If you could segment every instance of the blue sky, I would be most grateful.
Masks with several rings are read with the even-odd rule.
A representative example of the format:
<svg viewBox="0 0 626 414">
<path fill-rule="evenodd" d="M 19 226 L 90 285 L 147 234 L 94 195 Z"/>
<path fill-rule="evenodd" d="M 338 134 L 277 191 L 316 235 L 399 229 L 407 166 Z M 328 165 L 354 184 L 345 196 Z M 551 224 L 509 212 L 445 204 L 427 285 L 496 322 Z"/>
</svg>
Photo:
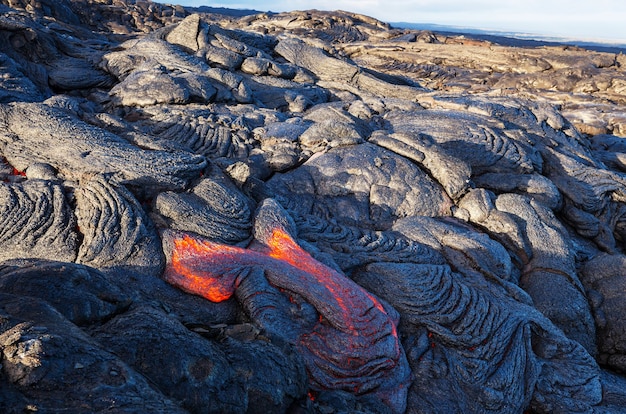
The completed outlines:
<svg viewBox="0 0 626 414">
<path fill-rule="evenodd" d="M 244 8 L 278 12 L 282 11 L 314 9 L 327 10 L 344 10 L 362 13 L 389 22 L 431 23 L 494 30 L 510 31 L 567 37 L 586 40 L 612 40 L 626 44 L 626 0 L 477 0 L 473 1 L 461 0 L 269 0 L 245 0 L 223 1 L 201 0 L 157 0 L 164 3 L 181 4 L 187 6 L 199 6 L 204 5 L 216 7 Z"/>
</svg>

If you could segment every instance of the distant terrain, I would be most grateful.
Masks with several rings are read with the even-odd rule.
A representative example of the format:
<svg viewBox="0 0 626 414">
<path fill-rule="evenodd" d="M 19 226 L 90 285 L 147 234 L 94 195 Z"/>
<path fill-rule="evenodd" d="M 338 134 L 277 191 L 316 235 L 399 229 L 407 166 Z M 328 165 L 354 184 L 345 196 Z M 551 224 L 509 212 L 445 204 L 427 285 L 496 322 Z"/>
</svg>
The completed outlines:
<svg viewBox="0 0 626 414">
<path fill-rule="evenodd" d="M 191 12 L 204 13 L 218 14 L 226 16 L 240 17 L 258 14 L 264 13 L 262 11 L 246 9 L 236 9 L 220 7 L 200 6 L 198 7 L 188 7 L 185 8 Z"/>
<path fill-rule="evenodd" d="M 576 39 L 545 35 L 538 33 L 528 33 L 479 29 L 475 28 L 429 23 L 401 22 L 388 22 L 392 27 L 402 29 L 425 30 L 446 35 L 463 35 L 470 38 L 484 40 L 506 46 L 527 47 L 566 45 L 583 47 L 592 50 L 610 53 L 626 53 L 626 43 L 592 41 L 581 39 Z M 186 8 L 192 12 L 221 14 L 227 16 L 240 17 L 266 13 L 277 13 L 248 9 L 240 9 L 219 7 L 200 6 Z"/>
<path fill-rule="evenodd" d="M 465 35 L 472 38 L 485 40 L 507 46 L 526 47 L 569 45 L 583 47 L 593 50 L 610 53 L 626 53 L 626 43 L 600 42 L 580 39 L 562 38 L 538 34 L 521 33 L 517 32 L 495 31 L 426 23 L 393 22 L 390 23 L 393 27 L 420 30 L 428 30 L 442 34 L 455 35 Z"/>
</svg>

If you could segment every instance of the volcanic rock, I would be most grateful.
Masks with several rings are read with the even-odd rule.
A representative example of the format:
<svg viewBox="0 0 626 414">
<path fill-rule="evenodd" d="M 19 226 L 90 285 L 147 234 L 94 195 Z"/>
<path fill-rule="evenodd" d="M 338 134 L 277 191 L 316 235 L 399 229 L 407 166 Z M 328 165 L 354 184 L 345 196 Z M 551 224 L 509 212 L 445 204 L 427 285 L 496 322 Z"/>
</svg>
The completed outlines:
<svg viewBox="0 0 626 414">
<path fill-rule="evenodd" d="M 111 283 L 107 277 L 96 269 L 86 266 L 64 262 L 35 259 L 17 259 L 3 262 L 0 272 L 0 283 L 3 292 L 18 295 L 35 297 L 46 301 L 72 323 L 79 326 L 88 326 L 95 323 L 103 322 L 124 311 L 131 302 L 130 292 L 124 292 L 118 285 Z"/>
<path fill-rule="evenodd" d="M 155 201 L 155 211 L 159 212 L 169 224 L 170 228 L 179 230 L 190 231 L 221 243 L 237 244 L 248 240 L 251 236 L 252 222 L 250 208 L 247 200 L 234 186 L 220 183 L 219 181 L 207 178 L 201 181 L 188 193 L 163 192 L 158 195 Z"/>
<path fill-rule="evenodd" d="M 165 247 L 171 260 L 164 274 L 165 280 L 186 291 L 200 295 L 213 302 L 221 302 L 235 294 L 253 320 L 271 335 L 276 336 L 293 345 L 304 359 L 312 389 L 316 391 L 333 390 L 351 391 L 357 395 L 370 395 L 379 398 L 394 412 L 405 412 L 409 372 L 407 362 L 399 343 L 397 332 L 397 313 L 342 274 L 315 260 L 295 242 L 291 235 L 295 231 L 292 220 L 276 201 L 269 199 L 263 202 L 256 215 L 254 236 L 256 241 L 249 250 L 214 243 L 185 234 L 164 233 Z M 300 313 L 297 309 L 305 309 L 302 316 L 291 320 L 287 315 Z"/>
<path fill-rule="evenodd" d="M 0 196 L 2 200 L 2 213 L 0 239 L 2 250 L 0 257 L 4 260 L 16 258 L 53 258 L 70 262 L 75 260 L 78 241 L 78 236 L 76 232 L 76 220 L 72 213 L 62 187 L 52 182 L 36 180 L 27 180 L 22 183 L 0 183 Z"/>
<path fill-rule="evenodd" d="M 599 333 L 598 338 L 598 357 L 601 362 L 620 371 L 624 370 L 624 351 L 621 346 L 621 338 L 624 332 L 622 319 L 614 316 L 621 312 L 623 302 L 618 293 L 625 283 L 623 270 L 625 255 L 615 255 L 601 254 L 586 263 L 581 271 L 581 280 L 590 293 L 590 301 Z"/>
<path fill-rule="evenodd" d="M 12 103 L 0 107 L 0 122 L 4 127 L 0 140 L 2 144 L 4 157 L 18 170 L 23 171 L 35 162 L 50 163 L 65 179 L 78 180 L 85 174 L 104 173 L 116 173 L 120 175 L 123 182 L 150 191 L 150 187 L 157 189 L 169 189 L 182 188 L 206 166 L 206 161 L 203 157 L 186 152 L 146 151 L 109 132 L 92 126 L 65 112 L 44 104 L 35 104 Z M 42 142 L 41 136 L 49 137 L 49 142 Z"/>
<path fill-rule="evenodd" d="M 228 13 L 126 0 L 0 0 L 0 411 L 155 413 L 509 412 L 614 413 L 626 411 L 626 357 L 624 280 L 626 228 L 626 60 L 619 52 L 493 37 L 488 40 L 395 27 L 351 12 Z"/>
<path fill-rule="evenodd" d="M 288 408 L 295 398 L 306 391 L 306 375 L 301 361 L 295 352 L 282 349 L 264 341 L 245 341 L 229 338 L 222 344 L 209 340 L 188 329 L 177 320 L 156 309 L 150 308 L 136 308 L 104 324 L 94 335 L 99 342 L 123 357 L 124 361 L 148 377 L 154 379 L 159 387 L 189 411 L 213 413 L 226 412 L 281 412 Z M 121 338 L 117 333 L 121 331 L 133 332 L 132 337 Z M 238 375 L 241 370 L 249 370 L 252 366 L 256 367 L 254 372 L 248 372 L 246 376 Z M 167 376 L 160 375 L 164 370 L 168 372 Z M 146 336 L 146 331 L 153 333 Z"/>
<path fill-rule="evenodd" d="M 159 275 L 163 268 L 164 262 L 162 251 L 155 243 L 158 239 L 155 228 L 132 193 L 122 186 L 108 181 L 103 177 L 95 177 L 76 189 L 76 208 L 77 224 L 83 238 L 75 262 L 98 268 L 111 268 L 120 267 L 148 274 Z"/>
<path fill-rule="evenodd" d="M 408 412 L 419 412 L 419 407 L 430 406 L 432 410 L 442 410 L 452 412 L 499 412 L 510 409 L 516 411 L 529 404 L 541 412 L 578 410 L 582 402 L 578 399 L 569 400 L 569 395 L 577 389 L 590 400 L 586 403 L 593 406 L 601 399 L 601 388 L 595 363 L 581 345 L 567 338 L 561 333 L 558 338 L 546 333 L 554 330 L 540 328 L 547 321 L 543 315 L 515 308 L 528 306 L 516 301 L 506 305 L 508 299 L 495 289 L 480 289 L 480 293 L 469 293 L 482 281 L 471 278 L 457 278 L 448 266 L 415 265 L 386 263 L 369 265 L 357 278 L 359 282 L 385 299 L 400 311 L 406 325 L 404 331 L 412 334 L 405 344 L 413 371 L 419 374 L 410 391 Z M 582 382 L 560 383 L 557 387 L 549 385 L 562 369 L 574 371 L 588 379 Z M 536 386 L 536 400 L 531 402 L 520 399 L 525 393 L 516 391 Z M 488 345 L 494 340 L 506 345 L 502 348 L 494 348 Z M 532 335 L 534 346 L 531 351 L 530 340 L 520 340 L 523 335 Z M 438 384 L 434 388 L 424 378 L 433 378 Z M 538 324 L 537 328 L 524 328 L 530 324 Z M 420 301 L 406 300 L 418 296 Z M 496 363 L 484 364 L 480 361 L 490 361 Z M 456 398 L 450 398 L 450 393 L 457 394 Z M 491 335 L 502 336 L 497 340 Z M 564 364 L 573 364 L 567 369 Z"/>
<path fill-rule="evenodd" d="M 382 229 L 387 228 L 394 219 L 416 215 L 434 216 L 449 215 L 452 202 L 439 184 L 435 182 L 422 170 L 406 159 L 384 149 L 368 143 L 358 145 L 336 148 L 309 160 L 299 168 L 284 174 L 274 176 L 268 183 L 269 188 L 284 197 L 298 200 L 300 213 L 308 214 L 317 210 L 327 215 L 340 218 L 347 224 L 359 223 Z"/>
<path fill-rule="evenodd" d="M 8 391 L 19 397 L 2 403 L 6 412 L 15 412 L 19 410 L 63 411 L 116 412 L 129 412 L 146 409 L 158 413 L 181 413 L 186 412 L 152 388 L 147 381 L 111 352 L 105 350 L 87 334 L 66 319 L 46 302 L 26 296 L 16 296 L 3 293 L 1 297 L 2 327 L 0 342 L 2 348 L 3 370 L 2 374 L 3 388 L 10 387 Z"/>
</svg>

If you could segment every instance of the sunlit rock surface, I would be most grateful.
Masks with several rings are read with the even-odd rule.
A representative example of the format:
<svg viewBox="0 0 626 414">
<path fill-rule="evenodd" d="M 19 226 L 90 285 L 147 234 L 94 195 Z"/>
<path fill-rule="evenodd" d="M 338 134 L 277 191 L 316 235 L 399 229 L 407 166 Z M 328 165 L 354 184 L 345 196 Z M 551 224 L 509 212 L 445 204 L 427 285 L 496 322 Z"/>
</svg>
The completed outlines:
<svg viewBox="0 0 626 414">
<path fill-rule="evenodd" d="M 368 17 L 347 12 L 235 13 L 127 0 L 4 0 L 0 10 L 0 412 L 215 413 L 510 413 L 616 413 L 626 411 L 626 340 L 623 316 L 626 306 L 626 75 L 624 54 L 549 44 L 513 48 L 510 38 L 483 40 L 395 28 Z"/>
</svg>

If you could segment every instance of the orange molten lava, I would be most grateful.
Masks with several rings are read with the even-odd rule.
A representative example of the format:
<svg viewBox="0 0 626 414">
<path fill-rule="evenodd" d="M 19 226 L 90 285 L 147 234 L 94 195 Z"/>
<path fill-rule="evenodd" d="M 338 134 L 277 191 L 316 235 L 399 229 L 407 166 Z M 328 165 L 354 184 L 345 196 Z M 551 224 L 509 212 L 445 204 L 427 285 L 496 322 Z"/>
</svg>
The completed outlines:
<svg viewBox="0 0 626 414">
<path fill-rule="evenodd" d="M 336 271 L 316 260 L 296 243 L 287 232 L 277 227 L 272 232 L 267 244 L 268 249 L 259 251 L 220 244 L 204 240 L 198 240 L 186 235 L 174 241 L 175 248 L 172 255 L 172 271 L 166 272 L 165 277 L 167 281 L 189 292 L 200 295 L 214 302 L 220 302 L 230 298 L 233 294 L 236 287 L 236 270 L 251 266 L 258 266 L 273 270 L 288 270 L 299 283 L 297 293 L 306 295 L 306 284 L 316 284 L 324 286 L 325 290 L 316 292 L 323 295 L 319 299 L 334 303 L 340 310 L 339 314 L 320 311 L 335 327 L 356 336 L 360 333 L 355 327 L 350 316 L 360 311 L 367 312 L 367 308 L 374 308 L 386 315 L 384 307 L 376 298 Z M 392 335 L 397 336 L 395 325 L 392 324 Z M 280 281 L 276 281 L 282 289 L 289 286 L 280 286 Z"/>
<path fill-rule="evenodd" d="M 318 282 L 324 284 L 334 295 L 341 308 L 347 312 L 351 312 L 350 305 L 343 299 L 353 295 L 351 283 L 346 284 L 347 279 L 342 275 L 331 268 L 314 259 L 311 255 L 300 247 L 283 229 L 278 228 L 273 230 L 270 238 L 267 243 L 270 249 L 269 256 L 286 262 L 297 268 L 317 277 Z M 381 303 L 373 296 L 367 292 L 363 291 L 366 297 L 370 300 L 372 305 L 382 313 L 386 313 Z M 393 324 L 393 335 L 397 337 L 396 327 Z"/>
<path fill-rule="evenodd" d="M 183 238 L 174 240 L 175 248 L 172 255 L 172 262 L 173 272 L 166 272 L 166 281 L 176 285 L 189 292 L 200 295 L 213 302 L 220 302 L 228 299 L 233 295 L 235 288 L 235 276 L 219 275 L 210 270 L 210 259 L 208 269 L 202 272 L 196 264 L 199 261 L 207 261 L 207 252 L 215 252 L 214 260 L 236 260 L 236 255 L 246 253 L 245 249 L 213 243 L 209 241 L 199 241 L 184 234 Z"/>
<path fill-rule="evenodd" d="M 282 261 L 288 263 L 294 267 L 303 271 L 314 277 L 317 283 L 324 285 L 331 293 L 338 305 L 344 313 L 350 313 L 350 306 L 345 299 L 350 297 L 353 293 L 346 291 L 346 287 L 337 281 L 339 281 L 345 278 L 334 270 L 317 261 L 299 246 L 295 242 L 283 229 L 278 228 L 273 230 L 269 240 L 267 242 L 269 249 L 268 256 Z M 350 323 L 348 318 L 344 319 L 348 329 L 353 330 L 354 326 Z"/>
<path fill-rule="evenodd" d="M 316 260 L 296 243 L 283 228 L 274 228 L 263 246 L 256 244 L 253 248 L 245 249 L 193 238 L 188 235 L 175 238 L 171 261 L 164 275 L 168 282 L 188 292 L 200 295 L 216 303 L 231 298 L 240 282 L 250 275 L 249 269 L 262 270 L 268 282 L 280 291 L 297 293 L 315 307 L 320 316 L 318 323 L 304 331 L 284 332 L 303 354 L 312 383 L 317 389 L 330 388 L 347 390 L 358 394 L 375 391 L 401 412 L 406 391 L 401 385 L 408 380 L 409 368 L 399 343 L 395 322 L 380 301 L 346 276 Z M 273 318 L 268 318 L 264 323 L 272 323 Z"/>
<path fill-rule="evenodd" d="M 330 269 L 314 259 L 305 251 L 299 246 L 295 242 L 288 233 L 282 229 L 278 228 L 273 230 L 270 238 L 267 243 L 270 250 L 268 256 L 290 263 L 291 265 L 307 272 L 315 274 L 320 273 L 322 266 L 326 271 Z"/>
</svg>

